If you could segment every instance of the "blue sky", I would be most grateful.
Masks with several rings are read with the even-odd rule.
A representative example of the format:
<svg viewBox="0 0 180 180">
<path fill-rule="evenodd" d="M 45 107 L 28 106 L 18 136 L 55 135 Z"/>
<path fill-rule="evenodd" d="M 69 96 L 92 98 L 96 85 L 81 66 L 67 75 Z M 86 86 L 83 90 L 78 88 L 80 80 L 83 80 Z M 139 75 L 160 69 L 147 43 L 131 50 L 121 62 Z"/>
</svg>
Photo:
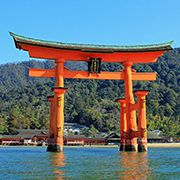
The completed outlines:
<svg viewBox="0 0 180 180">
<path fill-rule="evenodd" d="M 9 34 L 10 31 L 15 33 L 34 38 L 64 42 L 86 43 L 101 44 L 133 45 L 159 43 L 174 40 L 173 47 L 180 47 L 180 0 L 12 0 L 2 0 L 0 3 L 0 64 L 30 60 L 26 52 L 17 50 L 11 37 Z"/>
</svg>

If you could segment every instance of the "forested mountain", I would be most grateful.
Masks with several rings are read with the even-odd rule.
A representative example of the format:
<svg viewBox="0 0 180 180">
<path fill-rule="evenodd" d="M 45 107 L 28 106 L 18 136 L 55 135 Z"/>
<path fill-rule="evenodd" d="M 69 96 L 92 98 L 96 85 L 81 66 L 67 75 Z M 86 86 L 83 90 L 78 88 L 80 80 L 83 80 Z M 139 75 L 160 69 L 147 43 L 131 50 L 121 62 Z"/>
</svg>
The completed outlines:
<svg viewBox="0 0 180 180">
<path fill-rule="evenodd" d="M 47 100 L 47 96 L 52 94 L 52 88 L 54 85 L 55 80 L 52 78 L 34 78 L 28 76 L 28 68 L 32 67 L 37 68 L 49 69 L 50 67 L 54 66 L 53 61 L 40 61 L 32 60 L 19 63 L 5 64 L 0 66 L 0 133 L 13 133 L 19 128 L 48 128 L 49 118 L 49 104 Z M 170 51 L 160 58 L 159 58 L 157 63 L 149 64 L 143 64 L 135 65 L 133 68 L 140 72 L 156 71 L 158 74 L 158 79 L 152 82 L 134 81 L 134 89 L 147 89 L 151 91 L 147 98 L 147 114 L 148 130 L 160 129 L 166 136 L 179 137 L 180 133 L 180 83 L 179 79 L 180 75 L 180 50 L 178 47 L 177 49 Z M 102 81 L 98 80 L 81 80 L 65 79 L 65 86 L 69 88 L 65 96 L 65 121 L 69 122 L 73 122 L 93 127 L 102 132 L 119 131 L 119 106 L 114 100 L 124 96 L 124 81 L 114 81 L 106 80 Z M 102 70 L 111 71 L 119 71 L 123 67 L 116 63 L 112 64 L 104 63 L 102 66 Z M 74 64 L 73 62 L 69 62 L 65 65 L 71 69 L 87 69 L 87 64 L 82 62 Z"/>
</svg>

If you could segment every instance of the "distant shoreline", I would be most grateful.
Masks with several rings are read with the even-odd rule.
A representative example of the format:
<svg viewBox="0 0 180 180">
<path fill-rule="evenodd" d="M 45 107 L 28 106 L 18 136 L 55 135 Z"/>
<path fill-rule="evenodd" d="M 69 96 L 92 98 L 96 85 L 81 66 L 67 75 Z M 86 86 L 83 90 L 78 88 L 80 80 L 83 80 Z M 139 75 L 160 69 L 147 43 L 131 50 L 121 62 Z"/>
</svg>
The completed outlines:
<svg viewBox="0 0 180 180">
<path fill-rule="evenodd" d="M 180 148 L 180 143 L 148 143 L 148 147 L 157 148 Z M 71 147 L 75 148 L 79 147 L 80 148 L 118 148 L 118 145 L 86 145 L 82 146 L 63 146 L 66 148 L 73 148 Z M 0 147 L 35 147 L 33 148 L 38 147 L 43 147 L 41 146 L 27 146 L 19 145 L 21 146 L 16 145 L 18 146 L 8 145 L 0 145 Z M 47 146 L 42 146 L 45 147 Z"/>
<path fill-rule="evenodd" d="M 148 147 L 157 148 L 180 148 L 180 143 L 148 143 Z M 93 148 L 99 148 L 97 147 L 102 148 L 118 148 L 118 145 L 90 145 L 92 146 L 88 145 L 83 145 L 85 146 L 63 146 L 66 147 L 78 147 Z"/>
<path fill-rule="evenodd" d="M 159 148 L 157 147 L 162 148 L 164 147 L 165 149 L 166 147 L 171 148 L 180 148 L 180 143 L 148 143 L 148 147 L 156 147 Z"/>
</svg>

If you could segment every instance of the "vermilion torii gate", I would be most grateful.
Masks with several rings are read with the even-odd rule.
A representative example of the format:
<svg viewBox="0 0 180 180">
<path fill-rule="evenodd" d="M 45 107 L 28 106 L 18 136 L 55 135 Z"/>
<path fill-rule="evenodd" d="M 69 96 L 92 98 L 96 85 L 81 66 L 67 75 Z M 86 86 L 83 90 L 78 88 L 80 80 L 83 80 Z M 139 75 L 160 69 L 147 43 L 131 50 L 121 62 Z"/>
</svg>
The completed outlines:
<svg viewBox="0 0 180 180">
<path fill-rule="evenodd" d="M 49 133 L 50 131 L 48 146 L 47 150 L 56 152 L 63 150 L 63 139 L 64 117 L 64 95 L 67 90 L 64 86 L 64 78 L 93 79 L 97 79 L 120 80 L 124 80 L 125 84 L 125 98 L 116 100 L 120 103 L 121 111 L 120 123 L 121 141 L 120 151 L 147 151 L 147 140 L 146 117 L 146 109 L 145 98 L 149 91 L 141 90 L 133 92 L 133 80 L 151 81 L 156 79 L 156 73 L 150 72 L 147 73 L 137 72 L 132 69 L 133 64 L 146 63 L 151 63 L 156 62 L 157 58 L 161 56 L 164 52 L 172 49 L 171 44 L 172 42 L 161 44 L 137 46 L 121 46 L 81 44 L 76 44 L 47 41 L 29 38 L 12 33 L 10 33 L 14 40 L 17 48 L 28 51 L 30 57 L 37 58 L 47 59 L 55 61 L 56 66 L 49 70 L 45 69 L 29 69 L 29 75 L 36 77 L 56 77 L 56 84 L 54 88 L 54 97 L 48 97 L 50 104 L 50 126 Z M 64 62 L 69 61 L 84 61 L 89 63 L 89 71 L 72 71 L 64 67 Z M 123 71 L 119 72 L 101 72 L 100 65 L 101 62 L 117 63 L 121 63 L 124 67 Z M 138 98 L 137 104 L 134 99 L 134 93 Z M 136 118 L 136 110 L 138 113 L 138 124 Z"/>
</svg>

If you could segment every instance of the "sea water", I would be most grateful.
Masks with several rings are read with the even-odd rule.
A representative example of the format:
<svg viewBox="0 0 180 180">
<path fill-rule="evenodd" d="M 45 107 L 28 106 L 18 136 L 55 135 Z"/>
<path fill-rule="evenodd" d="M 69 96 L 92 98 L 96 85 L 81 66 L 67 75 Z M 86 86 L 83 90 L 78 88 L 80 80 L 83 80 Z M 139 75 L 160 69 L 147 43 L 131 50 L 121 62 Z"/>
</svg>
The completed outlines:
<svg viewBox="0 0 180 180">
<path fill-rule="evenodd" d="M 87 148 L 77 147 L 69 148 L 71 147 L 65 147 L 63 153 L 58 153 L 46 152 L 46 147 L 20 147 L 0 147 L 0 179 L 6 180 L 7 179 L 54 179 L 101 179 L 128 179 L 126 180 L 135 179 L 139 180 L 148 179 L 160 179 L 164 180 L 175 179 L 180 179 L 180 148 L 149 148 L 148 153 L 124 152 L 119 152 L 117 148 L 97 148 L 91 147 Z"/>
</svg>

